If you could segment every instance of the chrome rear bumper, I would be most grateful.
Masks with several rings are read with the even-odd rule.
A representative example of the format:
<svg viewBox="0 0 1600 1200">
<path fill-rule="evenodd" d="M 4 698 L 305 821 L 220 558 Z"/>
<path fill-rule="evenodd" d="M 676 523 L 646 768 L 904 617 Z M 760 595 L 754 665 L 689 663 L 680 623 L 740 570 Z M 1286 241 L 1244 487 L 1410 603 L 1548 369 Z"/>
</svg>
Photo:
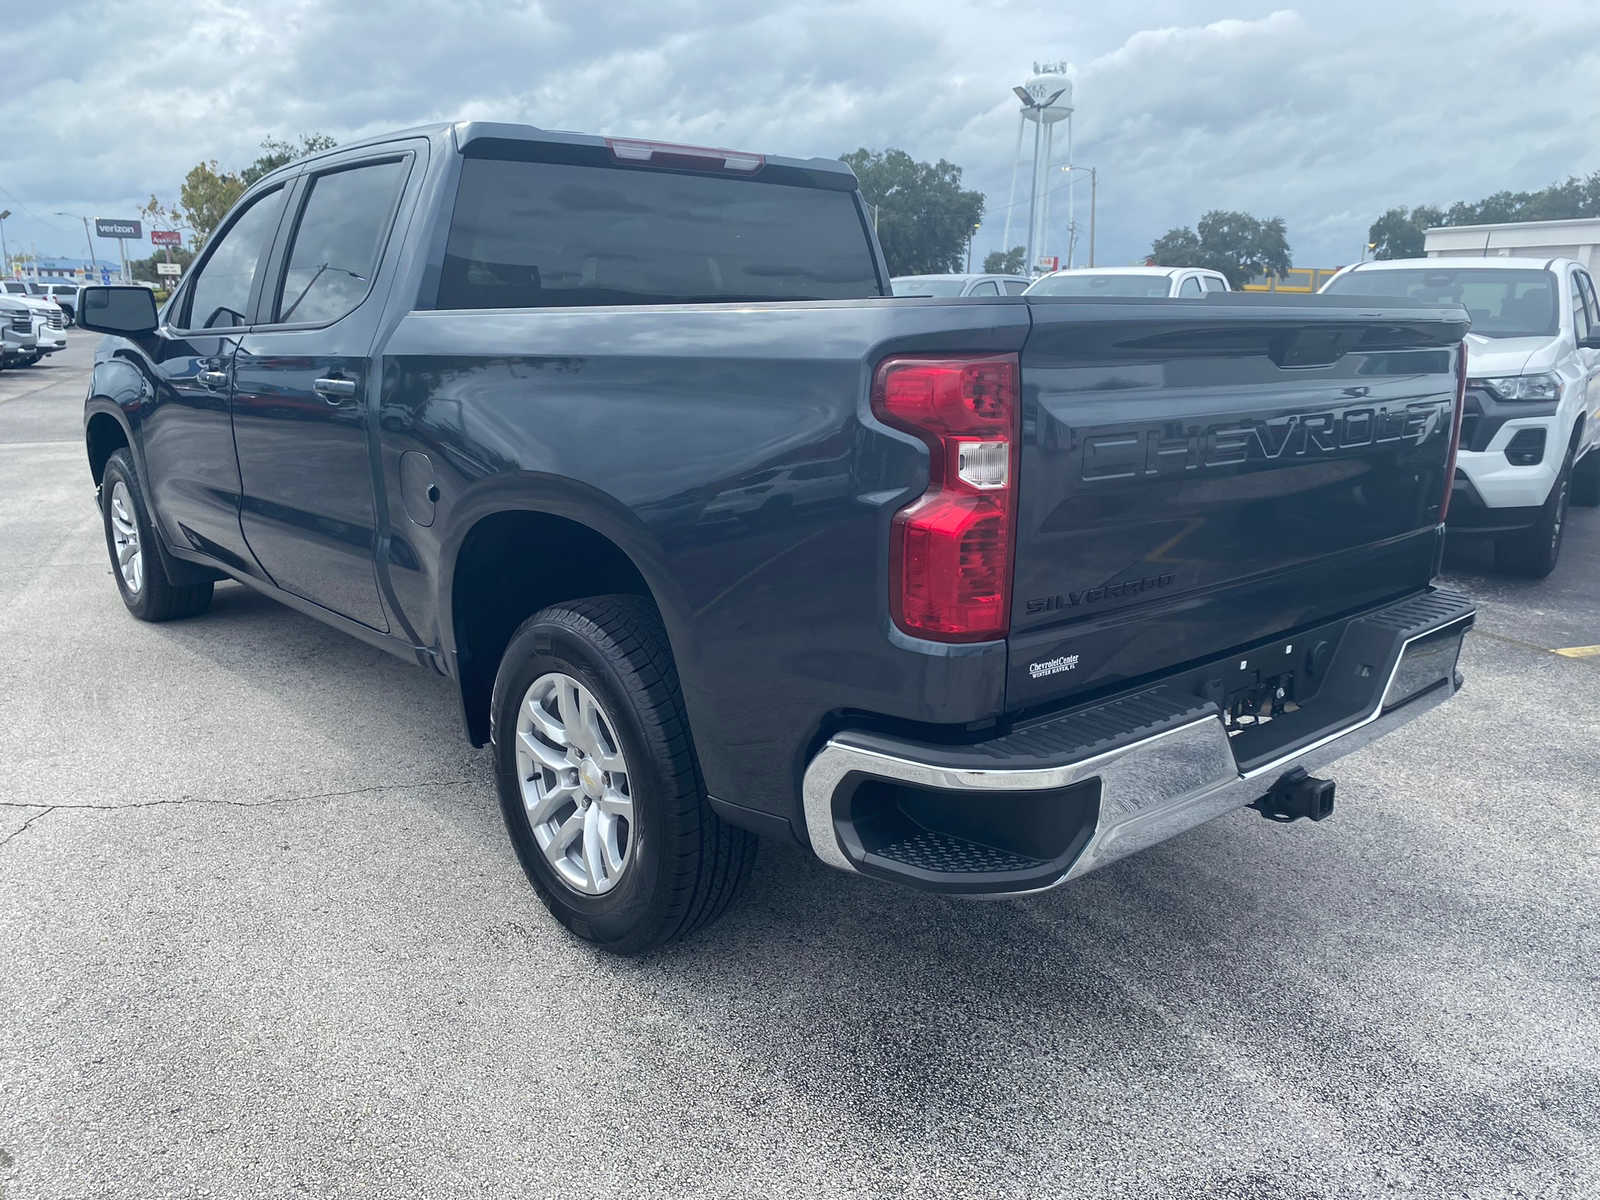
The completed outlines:
<svg viewBox="0 0 1600 1200">
<path fill-rule="evenodd" d="M 1270 760 L 1241 768 L 1217 705 L 1185 698 L 1162 729 L 1056 763 L 1006 764 L 980 746 L 964 759 L 959 748 L 933 756 L 908 743 L 900 750 L 879 739 L 837 734 L 809 761 L 802 788 L 806 824 L 813 851 L 828 865 L 952 893 L 1014 895 L 1051 888 L 1255 801 L 1291 770 L 1313 771 L 1389 733 L 1449 699 L 1459 684 L 1454 660 L 1474 614 L 1462 604 L 1421 628 L 1399 628 L 1388 674 L 1373 679 L 1371 708 Z M 1091 794 L 1083 834 L 1030 855 L 993 851 L 980 834 L 942 856 L 928 841 L 941 835 L 918 828 L 912 836 L 917 853 L 901 854 L 907 864 L 874 852 L 852 822 L 848 806 L 863 780 L 937 797 L 939 811 L 948 812 L 954 796 L 974 814 L 993 804 L 1015 804 L 1018 794 L 1040 794 L 1040 804 L 1078 803 Z"/>
</svg>

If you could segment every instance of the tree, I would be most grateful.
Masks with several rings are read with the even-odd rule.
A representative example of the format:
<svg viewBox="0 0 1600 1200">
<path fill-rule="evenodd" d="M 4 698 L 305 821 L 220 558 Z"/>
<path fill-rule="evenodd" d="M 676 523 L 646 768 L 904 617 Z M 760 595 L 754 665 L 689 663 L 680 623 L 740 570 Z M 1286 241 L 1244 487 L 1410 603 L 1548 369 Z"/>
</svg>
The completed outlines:
<svg viewBox="0 0 1600 1200">
<path fill-rule="evenodd" d="M 238 174 L 219 171 L 216 159 L 198 164 L 189 172 L 180 188 L 179 207 L 183 223 L 191 232 L 192 246 L 198 250 L 245 190 L 245 182 Z"/>
<path fill-rule="evenodd" d="M 188 228 L 192 248 L 197 251 L 249 186 L 273 170 L 305 155 L 332 148 L 337 144 L 333 138 L 319 133 L 302 134 L 299 145 L 269 137 L 261 142 L 262 153 L 248 166 L 236 173 L 221 170 L 215 159 L 200 163 L 190 170 L 179 190 L 177 206 L 165 206 L 153 195 L 141 211 L 154 225 L 158 221 L 175 228 Z"/>
<path fill-rule="evenodd" d="M 1017 246 L 1007 251 L 993 251 L 984 259 L 983 268 L 984 273 L 1021 275 L 1024 271 L 1025 246 Z"/>
<path fill-rule="evenodd" d="M 1153 243 L 1149 261 L 1152 265 L 1208 268 L 1222 273 L 1236 291 L 1250 279 L 1270 273 L 1282 279 L 1291 267 L 1291 254 L 1283 218 L 1275 217 L 1263 221 L 1241 212 L 1213 210 L 1203 215 L 1193 230 L 1186 227 L 1174 228 Z"/>
<path fill-rule="evenodd" d="M 891 275 L 950 273 L 962 269 L 969 237 L 983 214 L 984 200 L 981 193 L 960 188 L 961 168 L 943 159 L 934 164 L 917 162 L 903 151 L 891 148 L 879 154 L 865 148 L 840 156 L 856 173 L 865 202 L 876 210 L 876 229 Z"/>
<path fill-rule="evenodd" d="M 1444 223 L 1444 212 L 1432 206 L 1420 205 L 1408 211 L 1402 207 L 1391 208 L 1369 227 L 1368 242 L 1373 244 L 1375 257 L 1379 259 L 1393 259 L 1422 257 L 1424 252 L 1425 229 Z"/>
<path fill-rule="evenodd" d="M 310 154 L 335 148 L 338 143 L 331 137 L 318 133 L 302 134 L 298 147 L 293 143 L 268 137 L 260 143 L 263 153 L 239 174 L 246 186 L 252 185 L 271 171 Z"/>
<path fill-rule="evenodd" d="M 1368 241 L 1377 243 L 1378 258 L 1416 257 L 1423 253 L 1423 232 L 1429 227 L 1590 218 L 1600 217 L 1600 170 L 1582 178 L 1572 176 L 1539 190 L 1516 192 L 1503 190 L 1473 202 L 1459 201 L 1444 209 L 1422 204 L 1410 210 L 1391 208 L 1370 226 Z"/>
</svg>

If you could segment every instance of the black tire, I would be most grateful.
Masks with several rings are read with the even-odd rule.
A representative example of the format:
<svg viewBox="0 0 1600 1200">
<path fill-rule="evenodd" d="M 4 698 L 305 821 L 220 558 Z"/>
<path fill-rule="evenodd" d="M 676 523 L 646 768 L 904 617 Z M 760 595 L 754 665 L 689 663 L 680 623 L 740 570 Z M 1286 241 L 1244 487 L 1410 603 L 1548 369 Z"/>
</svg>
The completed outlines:
<svg viewBox="0 0 1600 1200">
<path fill-rule="evenodd" d="M 22 360 L 21 365 L 25 367 L 31 367 L 37 365 L 41 360 L 43 356 L 38 354 L 33 354 L 26 357 Z"/>
<path fill-rule="evenodd" d="M 106 542 L 114 579 L 128 612 L 140 620 L 158 622 L 192 616 L 204 611 L 211 602 L 214 584 L 209 580 L 193 585 L 175 586 L 168 579 L 155 540 L 155 534 L 131 455 L 125 447 L 110 454 L 102 477 L 101 503 Z M 113 519 L 113 499 L 119 483 L 124 486 L 131 502 L 131 518 L 137 527 L 143 564 L 142 580 L 137 588 L 132 587 L 124 575 L 119 558 Z"/>
<path fill-rule="evenodd" d="M 1568 455 L 1533 528 L 1501 536 L 1495 545 L 1495 566 L 1505 571 L 1530 578 L 1545 578 L 1553 571 L 1558 561 L 1565 530 L 1572 487 L 1573 463 Z"/>
<path fill-rule="evenodd" d="M 636 955 L 686 935 L 719 917 L 730 905 L 751 874 L 758 840 L 718 819 L 706 800 L 666 634 L 653 607 L 641 597 L 619 595 L 586 598 L 549 607 L 531 617 L 513 634 L 500 663 L 491 700 L 492 740 L 496 778 L 504 819 L 523 869 L 547 908 L 574 935 L 613 954 Z M 518 713 L 533 683 L 552 671 L 568 675 L 590 691 L 612 724 L 627 764 L 634 819 L 629 828 L 629 860 L 610 892 L 584 895 L 562 880 L 539 847 L 524 803 L 516 750 Z"/>
<path fill-rule="evenodd" d="M 1591 449 L 1573 468 L 1571 504 L 1586 507 L 1600 507 L 1600 446 Z"/>
</svg>

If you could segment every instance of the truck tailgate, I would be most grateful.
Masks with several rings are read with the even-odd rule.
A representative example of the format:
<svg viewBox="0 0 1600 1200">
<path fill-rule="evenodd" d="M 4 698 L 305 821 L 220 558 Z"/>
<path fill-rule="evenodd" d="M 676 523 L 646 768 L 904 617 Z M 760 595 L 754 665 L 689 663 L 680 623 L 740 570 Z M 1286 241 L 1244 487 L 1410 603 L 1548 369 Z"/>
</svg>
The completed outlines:
<svg viewBox="0 0 1600 1200">
<path fill-rule="evenodd" d="M 1200 301 L 1030 300 L 1033 325 L 1022 355 L 1023 425 L 1006 708 L 1025 710 L 1200 661 L 1425 587 L 1435 570 L 1455 393 L 1455 354 L 1468 322 L 1463 309 L 1359 306 L 1315 296 L 1289 305 L 1263 296 L 1219 296 Z"/>
</svg>

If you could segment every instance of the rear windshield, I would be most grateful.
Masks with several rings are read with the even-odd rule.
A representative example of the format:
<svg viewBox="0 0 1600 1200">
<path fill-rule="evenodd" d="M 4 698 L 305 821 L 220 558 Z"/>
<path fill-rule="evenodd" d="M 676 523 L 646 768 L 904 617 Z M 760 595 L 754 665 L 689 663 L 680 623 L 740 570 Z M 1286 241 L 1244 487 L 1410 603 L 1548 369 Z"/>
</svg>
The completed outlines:
<svg viewBox="0 0 1600 1200">
<path fill-rule="evenodd" d="M 1035 282 L 1028 290 L 1029 295 L 1136 297 L 1165 297 L 1169 295 L 1170 279 L 1165 276 L 1103 274 L 1073 274 L 1047 276 Z"/>
<path fill-rule="evenodd" d="M 438 298 L 440 308 L 532 307 L 710 302 L 848 299 L 881 295 L 870 244 L 852 193 L 710 175 L 552 163 L 467 159 L 463 164 Z"/>
<path fill-rule="evenodd" d="M 896 296 L 960 297 L 963 293 L 966 282 L 965 278 L 933 277 L 900 277 L 892 280 L 892 293 Z"/>
<path fill-rule="evenodd" d="M 1324 288 L 1325 293 L 1414 299 L 1441 304 L 1461 304 L 1471 315 L 1471 332 L 1490 337 L 1551 336 L 1558 331 L 1557 287 L 1554 274 L 1538 269 L 1483 268 L 1355 270 L 1332 281 Z"/>
</svg>

